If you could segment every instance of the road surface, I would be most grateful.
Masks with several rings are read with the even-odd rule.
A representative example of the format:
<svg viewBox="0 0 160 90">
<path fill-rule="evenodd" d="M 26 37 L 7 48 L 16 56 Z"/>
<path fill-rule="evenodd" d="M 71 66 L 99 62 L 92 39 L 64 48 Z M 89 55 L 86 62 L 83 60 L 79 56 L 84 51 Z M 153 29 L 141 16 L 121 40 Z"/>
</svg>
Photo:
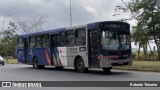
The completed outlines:
<svg viewBox="0 0 160 90">
<path fill-rule="evenodd" d="M 89 72 L 87 73 L 78 73 L 73 70 L 75 69 L 71 69 L 67 68 L 62 70 L 57 70 L 51 67 L 48 67 L 44 69 L 32 69 L 32 67 L 31 65 L 15 64 L 7 64 L 4 66 L 0 66 L 0 81 L 160 81 L 160 73 L 154 72 L 145 72 L 131 71 L 113 70 L 109 73 L 105 73 L 101 70 L 89 70 Z M 155 87 L 155 88 L 148 87 L 150 88 L 142 87 L 137 87 L 131 88 L 133 87 L 128 87 L 125 89 L 124 88 L 124 87 L 119 88 L 115 87 L 99 87 L 101 88 L 100 89 L 105 90 L 109 89 L 110 90 L 114 90 L 118 89 L 121 90 L 129 90 L 127 89 L 135 90 L 139 90 L 137 89 L 144 90 L 160 90 L 160 88 Z M 86 90 L 98 90 L 99 88 L 87 87 Z M 69 88 L 67 89 L 65 88 L 67 90 L 75 89 L 80 90 L 84 87 L 80 87 L 82 88 Z M 5 90 L 15 90 L 13 89 L 8 88 L 6 89 L 2 89 Z M 59 90 L 63 90 L 65 89 L 64 88 L 58 88 Z M 47 88 L 47 90 L 53 89 L 51 88 Z M 39 89 L 35 89 L 33 90 L 37 90 Z M 26 89 L 24 88 L 23 88 L 24 90 Z M 17 90 L 16 87 L 15 89 Z M 41 90 L 40 88 L 39 90 Z M 1 90 L 1 87 L 0 89 Z"/>
</svg>

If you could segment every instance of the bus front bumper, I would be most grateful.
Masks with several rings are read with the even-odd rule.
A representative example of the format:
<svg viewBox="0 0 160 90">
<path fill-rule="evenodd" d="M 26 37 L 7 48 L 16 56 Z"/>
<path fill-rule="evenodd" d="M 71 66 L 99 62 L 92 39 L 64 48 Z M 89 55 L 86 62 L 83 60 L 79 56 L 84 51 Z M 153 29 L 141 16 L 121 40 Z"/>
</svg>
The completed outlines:
<svg viewBox="0 0 160 90">
<path fill-rule="evenodd" d="M 0 61 L 0 64 L 4 64 L 4 61 Z"/>
<path fill-rule="evenodd" d="M 100 61 L 100 68 L 110 67 L 117 66 L 131 65 L 132 65 L 132 61 L 131 58 L 123 59 L 111 60 L 113 59 L 107 60 L 109 59 L 102 58 Z"/>
</svg>

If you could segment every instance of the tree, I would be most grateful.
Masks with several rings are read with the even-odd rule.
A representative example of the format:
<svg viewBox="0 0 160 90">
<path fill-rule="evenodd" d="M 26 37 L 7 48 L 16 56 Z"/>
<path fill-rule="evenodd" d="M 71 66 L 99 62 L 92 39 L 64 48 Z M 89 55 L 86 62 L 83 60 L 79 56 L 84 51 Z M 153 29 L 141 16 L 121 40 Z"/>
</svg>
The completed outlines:
<svg viewBox="0 0 160 90">
<path fill-rule="evenodd" d="M 144 57 L 146 60 L 147 48 L 148 36 L 146 32 L 144 32 L 143 28 L 137 25 L 138 26 L 133 27 L 132 39 L 135 41 L 135 44 L 139 44 L 138 56 L 139 58 L 140 47 L 143 47 L 144 53 Z"/>
<path fill-rule="evenodd" d="M 153 38 L 155 42 L 157 47 L 159 60 L 160 60 L 160 45 L 159 47 L 160 43 L 160 0 L 139 0 L 139 4 L 135 6 L 135 12 L 139 12 L 140 13 L 138 17 L 139 17 L 139 25 L 143 26 L 144 29 L 147 34 L 148 32 L 148 37 L 151 38 Z"/>
<path fill-rule="evenodd" d="M 158 56 L 160 61 L 160 0 L 130 0 L 127 2 L 126 2 L 122 0 L 125 4 L 125 6 L 124 7 L 120 6 L 117 6 L 116 10 L 117 12 L 119 11 L 123 11 L 123 13 L 130 12 L 131 14 L 131 19 L 133 19 L 134 18 L 137 22 L 137 26 L 142 28 L 141 29 L 146 33 L 146 34 L 148 38 L 148 39 L 152 38 L 154 39 L 158 50 Z"/>
<path fill-rule="evenodd" d="M 24 33 L 31 33 L 36 32 L 43 31 L 42 27 L 45 22 L 46 22 L 46 18 L 48 18 L 44 15 L 40 16 L 37 16 L 33 18 L 16 18 L 16 24 L 18 25 L 19 31 L 19 32 Z"/>
<path fill-rule="evenodd" d="M 2 32 L 4 33 L 1 33 L 2 37 L 0 40 L 0 54 L 4 55 L 5 56 L 14 56 L 15 58 L 16 52 L 16 36 L 17 36 L 16 32 L 18 29 L 16 25 L 14 24 L 16 23 L 10 22 L 9 25 L 8 29 Z"/>
</svg>

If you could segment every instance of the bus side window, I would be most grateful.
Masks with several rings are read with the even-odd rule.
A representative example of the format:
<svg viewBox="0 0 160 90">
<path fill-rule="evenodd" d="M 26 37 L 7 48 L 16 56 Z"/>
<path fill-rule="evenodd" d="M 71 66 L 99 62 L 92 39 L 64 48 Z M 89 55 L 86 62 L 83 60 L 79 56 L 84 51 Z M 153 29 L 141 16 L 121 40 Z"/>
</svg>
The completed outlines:
<svg viewBox="0 0 160 90">
<path fill-rule="evenodd" d="M 41 35 L 37 35 L 36 38 L 36 43 L 35 47 L 38 48 L 42 48 L 43 46 L 43 36 Z"/>
<path fill-rule="evenodd" d="M 77 29 L 76 32 L 76 45 L 79 46 L 86 45 L 86 32 L 85 28 L 80 28 L 82 29 Z"/>
<path fill-rule="evenodd" d="M 29 47 L 31 48 L 35 48 L 35 36 L 32 36 L 28 39 L 30 39 L 29 42 Z"/>
<path fill-rule="evenodd" d="M 47 34 L 43 35 L 43 47 L 47 48 L 48 46 L 49 48 L 49 36 L 50 35 Z"/>
<path fill-rule="evenodd" d="M 69 30 L 71 31 L 67 31 L 66 38 L 66 45 L 69 46 L 74 46 L 75 42 L 75 31 L 73 30 Z"/>
<path fill-rule="evenodd" d="M 24 48 L 24 41 L 22 37 L 18 38 L 18 48 Z"/>
<path fill-rule="evenodd" d="M 53 48 L 59 47 L 58 46 L 58 42 L 59 44 L 58 39 L 58 35 L 54 35 L 52 38 L 53 43 L 52 41 L 53 45 L 52 43 Z"/>
<path fill-rule="evenodd" d="M 66 32 L 61 32 L 59 35 L 59 45 L 61 46 L 65 46 L 66 44 Z"/>
</svg>

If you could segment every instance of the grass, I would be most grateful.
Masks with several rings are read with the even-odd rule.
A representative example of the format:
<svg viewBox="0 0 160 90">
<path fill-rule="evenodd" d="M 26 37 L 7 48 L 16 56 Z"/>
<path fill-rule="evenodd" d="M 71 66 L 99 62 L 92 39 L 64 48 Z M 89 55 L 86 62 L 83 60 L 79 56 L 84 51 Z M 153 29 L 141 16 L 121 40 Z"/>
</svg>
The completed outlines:
<svg viewBox="0 0 160 90">
<path fill-rule="evenodd" d="M 151 71 L 160 72 L 160 61 L 133 61 L 131 66 L 127 66 L 117 67 L 113 67 L 116 69 L 127 70 L 131 70 L 144 71 Z"/>
<path fill-rule="evenodd" d="M 8 64 L 18 64 L 18 63 L 17 59 L 5 59 L 5 63 Z"/>
</svg>

